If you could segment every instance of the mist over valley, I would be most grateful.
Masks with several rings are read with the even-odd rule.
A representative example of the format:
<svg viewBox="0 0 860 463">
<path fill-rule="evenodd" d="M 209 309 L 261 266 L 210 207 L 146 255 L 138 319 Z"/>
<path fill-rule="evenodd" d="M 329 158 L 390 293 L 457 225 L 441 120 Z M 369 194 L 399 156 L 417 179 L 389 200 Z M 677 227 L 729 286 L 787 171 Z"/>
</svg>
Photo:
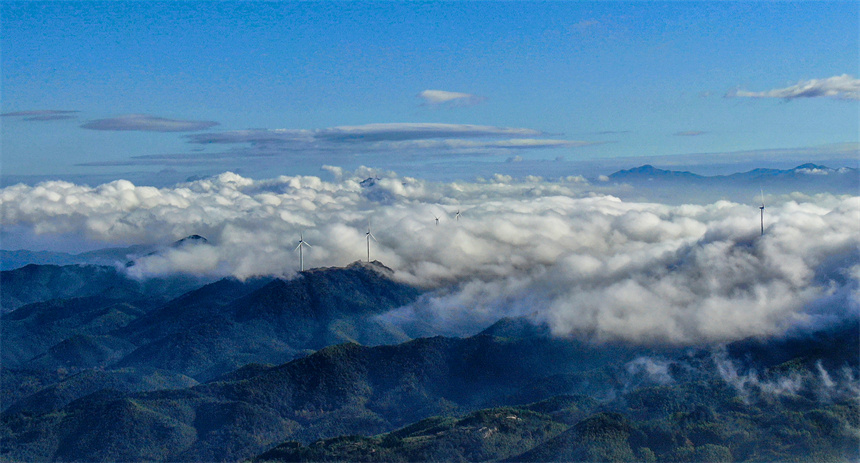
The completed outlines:
<svg viewBox="0 0 860 463">
<path fill-rule="evenodd" d="M 687 187 L 689 182 L 722 182 L 646 168 L 612 174 L 625 182 L 497 178 L 473 182 L 437 183 L 366 169 L 352 172 L 331 168 L 335 180 L 301 176 L 257 181 L 229 173 L 168 188 L 154 188 L 118 181 L 94 187 L 55 181 L 0 190 L 5 224 L 32 234 L 79 236 L 91 241 L 126 245 L 81 253 L 5 251 L 2 274 L 2 351 L 3 455 L 11 460 L 236 460 L 258 456 L 261 461 L 363 459 L 570 460 L 739 460 L 818 456 L 836 460 L 856 456 L 856 398 L 860 388 L 858 305 L 860 197 L 842 192 L 774 194 L 750 191 L 750 204 L 724 200 L 676 205 L 619 199 L 611 190 L 645 189 L 643 178 L 681 177 L 679 186 L 662 178 L 663 194 Z M 857 182 L 856 171 L 821 168 L 838 190 Z M 801 413 L 782 425 L 810 436 L 787 438 L 767 420 Z M 789 191 L 803 165 L 768 187 Z M 298 236 L 312 245 L 302 250 L 306 270 L 299 271 Z M 823 413 L 835 422 L 824 429 L 816 416 Z"/>
</svg>

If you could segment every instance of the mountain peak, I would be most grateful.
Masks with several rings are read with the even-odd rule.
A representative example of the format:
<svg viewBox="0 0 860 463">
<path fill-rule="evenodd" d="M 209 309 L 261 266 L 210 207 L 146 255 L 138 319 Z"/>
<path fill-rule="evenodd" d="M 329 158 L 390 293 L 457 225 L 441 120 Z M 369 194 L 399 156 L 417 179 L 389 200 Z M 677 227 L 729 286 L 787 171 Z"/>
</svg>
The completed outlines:
<svg viewBox="0 0 860 463">
<path fill-rule="evenodd" d="M 829 170 L 829 168 L 825 166 L 812 163 L 805 163 L 794 168 L 793 170 L 810 169 L 814 169 Z"/>
<path fill-rule="evenodd" d="M 357 270 L 361 269 L 370 270 L 380 274 L 386 277 L 391 277 L 395 271 L 377 260 L 370 262 L 359 260 L 342 267 L 335 266 L 327 267 L 317 267 L 302 271 L 300 274 L 304 274 L 308 275 L 313 274 L 336 272 L 343 270 Z"/>
<path fill-rule="evenodd" d="M 174 247 L 178 247 L 187 245 L 192 244 L 207 244 L 208 240 L 204 237 L 197 234 L 192 235 L 188 236 L 179 240 L 175 242 L 170 246 Z"/>
<path fill-rule="evenodd" d="M 662 177 L 689 178 L 698 178 L 702 177 L 687 171 L 674 171 L 657 168 L 650 164 L 646 164 L 641 166 L 625 170 L 620 170 L 610 175 L 609 177 L 615 179 L 622 179 L 650 177 Z"/>
<path fill-rule="evenodd" d="M 383 273 L 387 276 L 393 275 L 393 270 L 385 265 L 381 262 L 377 260 L 370 262 L 363 261 L 359 260 L 354 262 L 350 264 L 346 267 L 344 267 L 348 269 L 361 268 L 372 270 Z"/>
<path fill-rule="evenodd" d="M 379 179 L 378 177 L 370 177 L 358 183 L 360 186 L 365 188 L 375 186 L 377 183 Z"/>
</svg>

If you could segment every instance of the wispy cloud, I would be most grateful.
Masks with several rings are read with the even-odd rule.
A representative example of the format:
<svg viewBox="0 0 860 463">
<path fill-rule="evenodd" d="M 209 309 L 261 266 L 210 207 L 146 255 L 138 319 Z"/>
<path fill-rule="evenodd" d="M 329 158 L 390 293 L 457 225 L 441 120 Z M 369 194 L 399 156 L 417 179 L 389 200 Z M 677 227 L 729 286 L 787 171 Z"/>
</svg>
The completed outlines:
<svg viewBox="0 0 860 463">
<path fill-rule="evenodd" d="M 708 133 L 704 131 L 688 130 L 690 131 L 683 131 L 674 133 L 673 135 L 678 136 L 697 136 L 702 135 Z"/>
<path fill-rule="evenodd" d="M 30 110 L 28 111 L 23 111 L 11 112 L 0 114 L 3 117 L 21 117 L 28 121 L 44 121 L 72 119 L 78 116 L 74 115 L 80 111 L 72 110 Z"/>
<path fill-rule="evenodd" d="M 194 143 L 291 143 L 334 142 L 361 142 L 394 141 L 441 138 L 467 138 L 513 136 L 525 137 L 542 135 L 543 133 L 534 129 L 455 124 L 433 123 L 379 123 L 356 126 L 341 126 L 314 130 L 298 129 L 260 129 L 229 131 L 217 133 L 194 134 L 187 137 Z"/>
<path fill-rule="evenodd" d="M 602 26 L 601 22 L 595 19 L 584 19 L 572 25 L 567 28 L 569 32 L 581 34 L 590 32 Z"/>
<path fill-rule="evenodd" d="M 82 128 L 107 131 L 140 131 L 163 132 L 183 132 L 204 130 L 220 124 L 212 121 L 176 120 L 141 114 L 130 114 L 109 118 L 95 120 L 81 125 Z"/>
<path fill-rule="evenodd" d="M 450 107 L 465 106 L 470 106 L 482 102 L 485 98 L 475 95 L 467 93 L 455 92 L 440 90 L 424 90 L 418 94 L 418 97 L 423 98 L 425 105 L 438 106 L 442 105 Z"/>
<path fill-rule="evenodd" d="M 766 91 L 754 92 L 743 90 L 732 90 L 725 97 L 771 98 L 792 99 L 825 97 L 848 100 L 860 100 L 860 80 L 846 74 L 822 79 L 803 80 L 794 85 L 788 87 Z"/>
<path fill-rule="evenodd" d="M 379 123 L 353 126 L 341 126 L 318 129 L 256 129 L 198 133 L 185 135 L 190 142 L 197 145 L 220 145 L 228 148 L 224 150 L 208 152 L 153 154 L 106 161 L 92 161 L 76 164 L 83 167 L 166 166 L 207 167 L 207 172 L 212 173 L 210 167 L 221 170 L 235 170 L 240 166 L 247 168 L 288 159 L 294 162 L 319 165 L 332 162 L 344 162 L 357 168 L 356 156 L 362 156 L 365 162 L 375 162 L 367 158 L 376 158 L 385 165 L 395 162 L 424 162 L 435 159 L 450 159 L 454 157 L 509 157 L 526 151 L 581 147 L 606 143 L 601 141 L 573 140 L 545 137 L 542 131 L 527 128 L 435 123 Z"/>
<path fill-rule="evenodd" d="M 584 146 L 602 143 L 589 141 L 542 138 L 543 132 L 534 129 L 461 124 L 427 123 L 381 123 L 355 126 L 342 126 L 312 130 L 300 129 L 258 129 L 195 134 L 187 136 L 193 144 L 250 144 L 253 149 L 234 152 L 238 155 L 254 156 L 299 153 L 345 154 L 397 152 L 401 154 L 419 154 L 434 155 L 506 153 L 510 150 L 570 147 Z"/>
<path fill-rule="evenodd" d="M 380 123 L 355 126 L 342 126 L 315 131 L 316 136 L 321 139 L 340 140 L 348 140 L 357 139 L 373 141 L 380 140 L 398 140 L 455 137 L 488 137 L 511 136 L 540 136 L 542 132 L 532 129 L 462 124 L 428 123 Z"/>
</svg>

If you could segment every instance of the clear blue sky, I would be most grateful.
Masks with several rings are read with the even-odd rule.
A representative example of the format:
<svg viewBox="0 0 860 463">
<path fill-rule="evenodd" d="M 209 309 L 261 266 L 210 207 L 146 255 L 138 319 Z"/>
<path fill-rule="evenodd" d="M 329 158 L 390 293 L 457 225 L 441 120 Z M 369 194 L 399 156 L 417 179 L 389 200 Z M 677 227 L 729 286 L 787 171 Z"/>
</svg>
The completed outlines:
<svg viewBox="0 0 860 463">
<path fill-rule="evenodd" d="M 16 179 L 97 175 L 119 178 L 160 171 L 179 177 L 232 170 L 259 177 L 296 173 L 318 173 L 322 164 L 392 168 L 414 176 L 431 167 L 511 160 L 607 160 L 611 158 L 804 149 L 855 153 L 858 140 L 859 2 L 677 2 L 447 3 L 19 2 L 0 3 L 2 18 L 2 176 Z M 290 134 L 273 136 L 270 129 L 290 129 Z M 341 126 L 360 126 L 346 137 Z M 530 129 L 500 134 L 498 128 Z"/>
</svg>

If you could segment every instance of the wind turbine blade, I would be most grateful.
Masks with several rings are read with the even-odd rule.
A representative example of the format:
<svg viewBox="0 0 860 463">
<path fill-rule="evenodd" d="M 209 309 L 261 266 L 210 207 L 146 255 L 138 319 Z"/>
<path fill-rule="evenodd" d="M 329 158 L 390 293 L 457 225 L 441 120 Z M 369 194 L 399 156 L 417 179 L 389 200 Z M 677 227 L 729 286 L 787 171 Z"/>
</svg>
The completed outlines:
<svg viewBox="0 0 860 463">
<path fill-rule="evenodd" d="M 760 189 L 761 195 L 762 207 L 766 206 L 765 205 L 764 197 L 763 193 L 763 189 Z"/>
<path fill-rule="evenodd" d="M 368 232 L 368 236 L 372 238 L 373 238 L 373 240 L 378 242 L 378 241 L 373 234 L 369 231 Z"/>
<path fill-rule="evenodd" d="M 302 243 L 309 247 L 312 247 L 312 245 L 308 244 L 310 243 L 304 242 Z"/>
<path fill-rule="evenodd" d="M 303 243 L 301 240 L 294 250 L 298 250 L 301 246 Z"/>
</svg>

